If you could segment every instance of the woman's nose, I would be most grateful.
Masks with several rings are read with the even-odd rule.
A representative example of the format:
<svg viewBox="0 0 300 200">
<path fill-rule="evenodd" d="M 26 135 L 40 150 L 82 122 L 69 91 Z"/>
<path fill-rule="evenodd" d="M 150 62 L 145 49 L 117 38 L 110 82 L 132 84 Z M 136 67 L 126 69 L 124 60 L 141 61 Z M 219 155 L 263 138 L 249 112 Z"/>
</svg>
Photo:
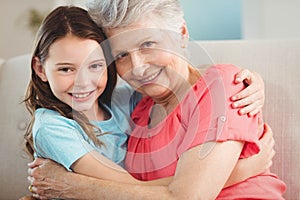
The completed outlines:
<svg viewBox="0 0 300 200">
<path fill-rule="evenodd" d="M 145 63 L 144 56 L 138 51 L 132 51 L 130 54 L 131 58 L 132 70 L 132 74 L 137 77 L 143 77 L 146 69 L 147 69 L 147 64 Z"/>
</svg>

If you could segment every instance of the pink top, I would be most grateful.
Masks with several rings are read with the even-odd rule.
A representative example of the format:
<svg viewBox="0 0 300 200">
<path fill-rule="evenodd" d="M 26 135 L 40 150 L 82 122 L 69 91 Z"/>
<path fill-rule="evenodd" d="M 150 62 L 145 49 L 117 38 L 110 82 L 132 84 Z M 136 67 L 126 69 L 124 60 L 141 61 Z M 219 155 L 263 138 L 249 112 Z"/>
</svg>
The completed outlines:
<svg viewBox="0 0 300 200">
<path fill-rule="evenodd" d="M 260 114 L 250 118 L 246 115 L 239 115 L 237 109 L 232 109 L 230 97 L 245 88 L 243 84 L 233 84 L 235 74 L 240 70 L 236 67 L 231 65 L 218 65 L 208 69 L 206 72 L 192 88 L 181 102 L 166 118 L 155 127 L 150 129 L 148 128 L 149 114 L 154 103 L 150 97 L 143 98 L 138 104 L 132 114 L 132 119 L 135 124 L 135 128 L 129 138 L 128 145 L 128 151 L 125 162 L 126 169 L 136 178 L 140 180 L 151 180 L 166 177 L 173 176 L 175 172 L 177 163 L 180 155 L 191 148 L 209 141 L 223 142 L 229 140 L 236 140 L 246 142 L 239 158 L 249 157 L 259 152 L 258 140 L 263 133 L 257 133 Z M 250 178 L 243 182 L 222 190 L 218 198 L 221 199 L 249 197 L 279 199 L 285 190 L 285 184 L 274 175 L 275 174 L 268 173 Z M 204 149 L 198 156 L 205 155 L 207 153 Z"/>
</svg>

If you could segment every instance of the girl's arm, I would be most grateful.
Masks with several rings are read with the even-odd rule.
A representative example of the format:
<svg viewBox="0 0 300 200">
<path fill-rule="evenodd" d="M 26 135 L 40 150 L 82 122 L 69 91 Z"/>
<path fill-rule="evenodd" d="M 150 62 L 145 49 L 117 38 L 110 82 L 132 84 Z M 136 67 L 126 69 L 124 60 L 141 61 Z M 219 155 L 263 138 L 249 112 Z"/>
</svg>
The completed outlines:
<svg viewBox="0 0 300 200">
<path fill-rule="evenodd" d="M 228 141 L 221 143 L 206 143 L 193 148 L 182 154 L 179 160 L 174 178 L 169 186 L 147 186 L 127 184 L 113 181 L 101 180 L 65 171 L 64 169 L 51 163 L 50 173 L 54 173 L 51 178 L 42 178 L 39 172 L 43 169 L 43 165 L 38 164 L 43 159 L 38 159 L 30 166 L 37 165 L 40 166 L 29 172 L 31 175 L 40 176 L 39 180 L 33 181 L 33 186 L 34 196 L 43 199 L 56 197 L 70 199 L 122 199 L 197 199 L 200 197 L 206 199 L 214 199 L 222 189 L 233 169 L 238 159 L 244 143 L 233 141 Z M 199 157 L 201 148 L 205 148 L 210 145 L 214 145 L 209 154 L 203 158 Z M 47 190 L 40 190 L 40 188 L 47 188 Z M 60 176 L 63 172 L 64 176 Z M 39 190 L 34 186 L 38 186 Z M 222 162 L 222 167 L 219 166 Z"/>
<path fill-rule="evenodd" d="M 88 176 L 100 179 L 115 181 L 129 184 L 150 185 L 167 185 L 171 182 L 172 178 L 171 177 L 167 178 L 159 179 L 151 181 L 140 181 L 131 176 L 128 172 L 118 165 L 112 161 L 95 151 L 93 151 L 78 159 L 71 167 L 74 172 L 77 173 L 87 176 Z"/>
<path fill-rule="evenodd" d="M 235 76 L 235 80 L 234 80 L 236 84 L 243 82 L 247 87 L 241 91 L 231 97 L 231 100 L 234 101 L 232 105 L 234 109 L 235 108 L 240 108 L 239 111 L 240 114 L 247 114 L 250 116 L 252 116 L 256 114 L 260 111 L 264 104 L 265 98 L 264 87 L 264 83 L 262 77 L 256 72 L 252 72 L 246 69 L 241 69 Z"/>
</svg>

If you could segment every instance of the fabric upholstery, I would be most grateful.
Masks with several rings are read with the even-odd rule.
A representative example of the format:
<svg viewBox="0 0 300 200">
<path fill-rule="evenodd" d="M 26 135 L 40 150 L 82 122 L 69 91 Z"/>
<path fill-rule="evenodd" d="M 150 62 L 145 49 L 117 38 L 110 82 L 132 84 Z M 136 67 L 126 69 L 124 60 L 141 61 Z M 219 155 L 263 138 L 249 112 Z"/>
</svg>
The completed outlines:
<svg viewBox="0 0 300 200">
<path fill-rule="evenodd" d="M 28 158 L 22 149 L 23 136 L 29 117 L 29 115 L 25 108 L 24 104 L 20 104 L 24 97 L 25 90 L 30 76 L 29 55 L 23 55 L 7 60 L 2 66 L 0 70 L 0 97 L 1 101 L 0 106 L 0 156 L 1 163 L 0 168 L 0 177 L 1 181 L 0 186 L 0 199 L 16 199 L 24 194 L 28 193 L 27 172 L 27 168 Z"/>
<path fill-rule="evenodd" d="M 276 152 L 272 169 L 280 178 L 284 180 L 287 185 L 287 190 L 285 197 L 292 200 L 300 199 L 300 122 L 300 102 L 298 98 L 300 97 L 300 40 L 289 40 L 271 41 L 222 41 L 202 42 L 198 43 L 206 50 L 215 63 L 232 63 L 243 68 L 247 68 L 259 72 L 265 81 L 266 97 L 265 105 L 263 111 L 265 122 L 271 126 L 274 134 L 276 144 L 275 148 Z"/>
<path fill-rule="evenodd" d="M 196 45 L 201 45 L 215 63 L 229 63 L 256 71 L 261 74 L 265 82 L 266 94 L 266 101 L 263 109 L 265 121 L 270 125 L 274 133 L 276 144 L 276 153 L 272 169 L 275 172 L 286 182 L 287 186 L 286 199 L 300 199 L 300 122 L 300 101 L 298 101 L 300 88 L 300 70 L 299 66 L 300 60 L 300 40 L 249 41 L 240 40 L 238 41 L 197 41 Z M 27 179 L 27 166 L 28 158 L 22 149 L 23 134 L 29 119 L 29 115 L 23 104 L 20 104 L 24 97 L 25 90 L 30 76 L 30 69 L 29 65 L 30 59 L 30 55 L 23 55 L 5 61 L 0 70 L 0 97 L 1 101 L 0 106 L 0 157 L 1 161 L 0 170 L 0 199 L 16 199 L 29 193 Z"/>
</svg>

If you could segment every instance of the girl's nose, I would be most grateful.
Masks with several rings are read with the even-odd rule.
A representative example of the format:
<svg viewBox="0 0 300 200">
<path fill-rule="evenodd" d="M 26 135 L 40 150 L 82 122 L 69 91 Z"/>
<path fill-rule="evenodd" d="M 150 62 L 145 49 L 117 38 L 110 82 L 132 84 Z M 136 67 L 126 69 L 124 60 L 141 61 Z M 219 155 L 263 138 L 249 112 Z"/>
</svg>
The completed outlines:
<svg viewBox="0 0 300 200">
<path fill-rule="evenodd" d="M 74 81 L 74 86 L 79 87 L 84 87 L 88 84 L 90 80 L 88 79 L 90 79 L 88 75 L 89 74 L 88 71 L 87 72 L 84 68 L 80 68 L 77 73 Z"/>
</svg>

